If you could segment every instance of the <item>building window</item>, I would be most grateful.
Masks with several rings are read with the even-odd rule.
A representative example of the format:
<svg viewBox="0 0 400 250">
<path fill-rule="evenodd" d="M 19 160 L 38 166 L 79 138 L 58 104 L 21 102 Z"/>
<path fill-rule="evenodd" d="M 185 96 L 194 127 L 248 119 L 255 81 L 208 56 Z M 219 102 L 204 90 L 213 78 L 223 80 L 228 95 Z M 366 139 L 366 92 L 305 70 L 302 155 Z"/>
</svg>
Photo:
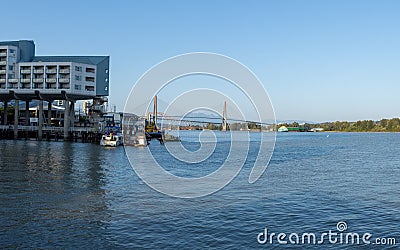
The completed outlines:
<svg viewBox="0 0 400 250">
<path fill-rule="evenodd" d="M 81 85 L 75 85 L 75 90 L 81 90 Z"/>
<path fill-rule="evenodd" d="M 105 69 L 105 73 L 108 74 L 109 70 L 107 69 Z"/>
<path fill-rule="evenodd" d="M 12 71 L 14 70 L 14 66 L 13 65 L 9 65 L 9 70 Z"/>
<path fill-rule="evenodd" d="M 85 81 L 90 82 L 95 82 L 95 78 L 93 77 L 85 77 Z"/>
<path fill-rule="evenodd" d="M 93 68 L 91 68 L 87 67 L 86 70 L 87 73 L 95 73 L 95 69 Z"/>
<path fill-rule="evenodd" d="M 85 90 L 88 91 L 94 91 L 94 86 L 85 86 Z"/>
<path fill-rule="evenodd" d="M 75 75 L 75 80 L 80 81 L 82 80 L 82 76 L 78 75 Z"/>
<path fill-rule="evenodd" d="M 108 82 L 108 78 L 105 78 L 105 82 Z"/>
<path fill-rule="evenodd" d="M 82 67 L 80 66 L 75 66 L 75 71 L 82 72 Z"/>
</svg>

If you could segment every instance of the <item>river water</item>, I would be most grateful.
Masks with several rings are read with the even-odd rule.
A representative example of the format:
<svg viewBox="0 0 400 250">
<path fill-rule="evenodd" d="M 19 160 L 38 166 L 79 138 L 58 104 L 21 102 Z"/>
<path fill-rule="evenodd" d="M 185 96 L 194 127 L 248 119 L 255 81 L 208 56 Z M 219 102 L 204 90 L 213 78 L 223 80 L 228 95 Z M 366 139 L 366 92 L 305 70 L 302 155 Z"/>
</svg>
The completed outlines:
<svg viewBox="0 0 400 250">
<path fill-rule="evenodd" d="M 104 148 L 94 144 L 0 140 L 0 248 L 130 248 L 195 249 L 208 247 L 237 249 L 283 247 L 305 247 L 293 244 L 280 244 L 276 238 L 261 245 L 256 238 L 268 228 L 268 233 L 313 233 L 319 235 L 330 230 L 337 232 L 337 222 L 345 222 L 347 226 L 346 232 L 371 234 L 371 242 L 378 238 L 396 238 L 397 246 L 370 246 L 383 248 L 398 247 L 400 240 L 400 133 L 282 133 L 277 135 L 276 148 L 267 170 L 257 182 L 249 185 L 248 178 L 252 165 L 247 162 L 241 172 L 228 186 L 213 194 L 201 198 L 187 199 L 175 198 L 156 192 L 141 181 L 131 167 L 123 147 Z M 193 169 L 168 160 L 167 167 L 183 175 L 191 176 Z M 168 157 L 168 152 L 159 143 L 152 143 L 150 147 L 159 158 Z M 208 163 L 196 167 L 206 174 L 215 170 L 217 165 Z M 327 238 L 323 243 L 325 248 L 342 248 L 344 243 L 330 243 Z M 321 248 L 318 242 L 307 247 Z M 188 146 L 197 144 L 189 141 Z"/>
</svg>

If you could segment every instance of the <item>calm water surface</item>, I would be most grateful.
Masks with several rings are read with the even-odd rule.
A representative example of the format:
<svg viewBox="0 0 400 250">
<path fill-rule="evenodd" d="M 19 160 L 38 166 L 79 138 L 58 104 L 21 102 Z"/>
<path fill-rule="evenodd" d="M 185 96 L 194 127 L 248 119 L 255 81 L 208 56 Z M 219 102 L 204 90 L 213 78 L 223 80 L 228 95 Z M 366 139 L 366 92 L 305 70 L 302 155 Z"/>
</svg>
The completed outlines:
<svg viewBox="0 0 400 250">
<path fill-rule="evenodd" d="M 338 221 L 346 221 L 348 228 L 346 232 L 371 233 L 374 237 L 396 237 L 398 248 L 400 240 L 400 133 L 284 133 L 278 135 L 274 154 L 265 174 L 254 185 L 247 182 L 252 165 L 250 160 L 231 184 L 213 195 L 195 199 L 184 199 L 172 198 L 154 191 L 142 182 L 131 168 L 123 147 L 108 149 L 93 144 L 25 141 L 0 141 L 0 248 L 120 248 L 182 248 L 191 249 L 208 247 L 237 249 L 283 247 L 305 247 L 289 245 L 260 245 L 257 241 L 257 235 L 267 227 L 269 232 L 302 233 L 307 232 L 319 234 L 335 229 Z M 218 154 L 215 164 L 209 163 L 192 167 L 167 160 L 167 170 L 181 175 L 194 176 L 214 171 L 218 165 Z M 164 147 L 153 142 L 150 146 L 159 159 L 169 158 Z M 340 244 L 332 245 L 326 240 L 324 248 L 343 248 Z M 187 148 L 199 146 L 190 141 L 185 143 Z M 219 154 L 230 151 L 223 144 Z M 256 150 L 250 148 L 250 158 Z"/>
</svg>

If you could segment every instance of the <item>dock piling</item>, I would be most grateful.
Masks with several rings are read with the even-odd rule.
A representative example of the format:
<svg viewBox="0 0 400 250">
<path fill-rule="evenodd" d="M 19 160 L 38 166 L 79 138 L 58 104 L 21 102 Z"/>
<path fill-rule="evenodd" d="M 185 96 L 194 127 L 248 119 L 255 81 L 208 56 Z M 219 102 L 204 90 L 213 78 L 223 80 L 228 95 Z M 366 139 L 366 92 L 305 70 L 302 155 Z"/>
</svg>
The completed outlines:
<svg viewBox="0 0 400 250">
<path fill-rule="evenodd" d="M 69 107 L 69 101 L 67 100 L 65 100 L 64 107 L 65 108 L 64 113 L 64 141 L 67 141 L 69 136 L 69 129 L 70 121 L 69 114 L 70 116 Z"/>
<path fill-rule="evenodd" d="M 14 109 L 15 107 L 14 112 L 14 139 L 18 139 L 18 126 L 19 110 L 19 100 L 15 100 Z"/>
<path fill-rule="evenodd" d="M 43 135 L 43 100 L 40 100 L 39 103 L 38 126 L 38 140 L 41 141 L 42 141 Z"/>
</svg>

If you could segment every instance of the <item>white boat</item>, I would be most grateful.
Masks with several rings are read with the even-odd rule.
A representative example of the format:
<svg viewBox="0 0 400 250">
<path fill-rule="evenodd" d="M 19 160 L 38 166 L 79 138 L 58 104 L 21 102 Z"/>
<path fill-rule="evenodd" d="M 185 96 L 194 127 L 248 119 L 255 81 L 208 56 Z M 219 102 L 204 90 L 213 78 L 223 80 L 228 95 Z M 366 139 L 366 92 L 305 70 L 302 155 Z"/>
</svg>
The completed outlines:
<svg viewBox="0 0 400 250">
<path fill-rule="evenodd" d="M 116 146 L 122 145 L 122 141 L 123 139 L 121 134 L 117 134 L 112 133 L 108 134 L 102 135 L 101 142 L 100 140 L 100 145 L 103 146 L 118 147 Z"/>
</svg>

